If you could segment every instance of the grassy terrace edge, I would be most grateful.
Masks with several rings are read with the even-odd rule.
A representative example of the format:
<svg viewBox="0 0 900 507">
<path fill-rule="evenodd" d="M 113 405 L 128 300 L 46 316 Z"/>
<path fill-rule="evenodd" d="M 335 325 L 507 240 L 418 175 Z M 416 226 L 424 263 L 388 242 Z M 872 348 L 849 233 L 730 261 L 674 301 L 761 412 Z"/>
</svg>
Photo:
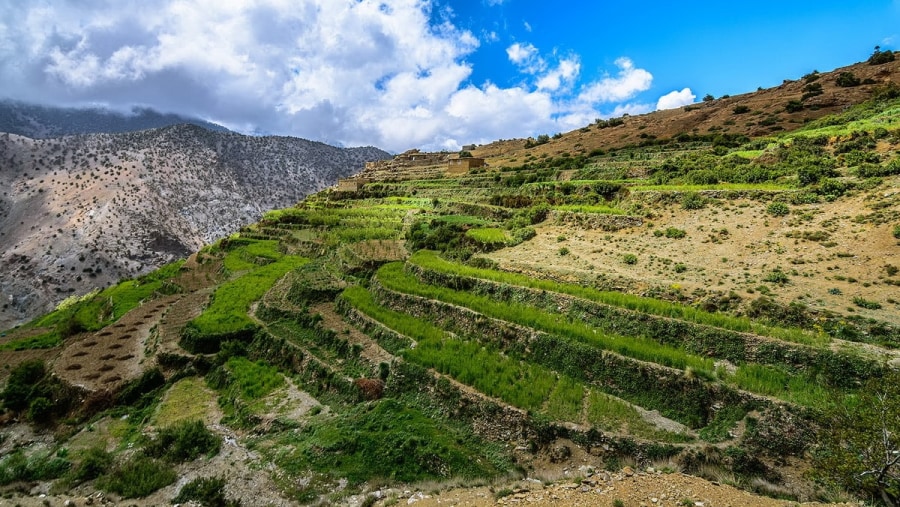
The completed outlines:
<svg viewBox="0 0 900 507">
<path fill-rule="evenodd" d="M 534 278 L 510 272 L 469 266 L 443 259 L 436 252 L 423 250 L 412 255 L 407 262 L 429 269 L 448 274 L 472 277 L 529 288 L 566 294 L 599 303 L 610 305 L 659 316 L 677 319 L 738 332 L 752 333 L 762 336 L 814 346 L 822 347 L 830 343 L 830 338 L 823 333 L 814 334 L 801 329 L 775 327 L 756 323 L 749 319 L 708 312 L 684 305 L 618 292 L 602 291 L 587 287 L 550 280 Z"/>
</svg>

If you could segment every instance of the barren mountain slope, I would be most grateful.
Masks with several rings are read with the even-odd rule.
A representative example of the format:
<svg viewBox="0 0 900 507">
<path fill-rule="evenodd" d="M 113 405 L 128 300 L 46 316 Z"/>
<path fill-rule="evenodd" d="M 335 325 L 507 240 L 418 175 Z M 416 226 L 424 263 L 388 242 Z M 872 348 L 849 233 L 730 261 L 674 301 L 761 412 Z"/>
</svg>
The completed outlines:
<svg viewBox="0 0 900 507">
<path fill-rule="evenodd" d="M 293 204 L 311 192 L 318 191 L 359 170 L 365 161 L 387 157 L 385 152 L 372 148 L 342 149 L 300 139 L 284 137 L 253 137 L 210 131 L 195 126 L 183 125 L 125 134 L 97 134 L 38 140 L 7 134 L 0 135 L 0 241 L 4 245 L 0 263 L 0 292 L 4 301 L 0 314 L 0 330 L 44 312 L 70 294 L 82 294 L 124 278 L 132 277 L 189 254 L 201 246 L 258 219 L 264 211 Z"/>
<path fill-rule="evenodd" d="M 493 166 L 515 165 L 522 162 L 521 156 L 529 154 L 534 156 L 555 155 L 567 152 L 573 155 L 587 154 L 596 149 L 605 150 L 688 134 L 728 133 L 758 137 L 795 129 L 809 121 L 842 111 L 869 98 L 874 90 L 896 80 L 900 64 L 899 60 L 879 65 L 873 65 L 863 62 L 821 73 L 814 71 L 799 79 L 786 80 L 780 85 L 734 96 L 725 96 L 680 108 L 633 116 L 624 115 L 621 122 L 601 122 L 572 131 L 551 139 L 549 143 L 526 149 L 526 139 L 500 140 L 472 149 L 473 156 L 488 158 Z M 838 86 L 838 78 L 845 73 L 850 73 L 861 83 L 856 86 Z"/>
</svg>

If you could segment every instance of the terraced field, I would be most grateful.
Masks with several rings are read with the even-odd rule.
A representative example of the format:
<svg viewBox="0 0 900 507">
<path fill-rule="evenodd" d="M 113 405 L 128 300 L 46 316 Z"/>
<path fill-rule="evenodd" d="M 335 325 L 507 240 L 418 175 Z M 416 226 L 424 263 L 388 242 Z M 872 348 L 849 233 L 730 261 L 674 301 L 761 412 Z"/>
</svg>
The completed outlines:
<svg viewBox="0 0 900 507">
<path fill-rule="evenodd" d="M 221 478 L 228 496 L 248 505 L 319 501 L 394 504 L 411 483 L 487 484 L 524 476 L 541 479 L 573 469 L 618 471 L 624 466 L 680 471 L 795 500 L 832 499 L 835 485 L 817 467 L 835 407 L 856 407 L 872 387 L 893 379 L 900 364 L 900 247 L 900 132 L 893 121 L 895 98 L 793 134 L 753 140 L 725 133 L 697 134 L 591 154 L 505 157 L 506 164 L 450 177 L 438 166 L 361 175 L 367 182 L 356 192 L 325 191 L 207 247 L 187 261 L 74 302 L 3 337 L 0 350 L 10 357 L 10 386 L 32 376 L 41 390 L 2 392 L 10 414 L 43 426 L 65 426 L 78 442 L 91 438 L 97 446 L 68 453 L 67 436 L 0 460 L 0 480 L 56 482 L 58 489 L 81 483 L 150 504 L 172 501 L 187 479 L 139 491 L 117 489 L 133 468 L 156 466 L 187 478 Z M 183 422 L 182 411 L 227 445 L 229 460 L 209 456 L 177 461 L 154 452 L 167 429 Z M 120 361 L 114 380 L 103 361 Z M 191 387 L 203 382 L 197 403 L 191 403 Z M 88 461 L 98 466 L 93 476 L 79 472 Z M 38 377 L 34 351 L 47 365 Z M 860 484 L 856 494 L 872 494 L 872 484 Z M 93 428 L 115 428 L 88 437 Z M 103 353 L 96 362 L 77 359 Z"/>
</svg>

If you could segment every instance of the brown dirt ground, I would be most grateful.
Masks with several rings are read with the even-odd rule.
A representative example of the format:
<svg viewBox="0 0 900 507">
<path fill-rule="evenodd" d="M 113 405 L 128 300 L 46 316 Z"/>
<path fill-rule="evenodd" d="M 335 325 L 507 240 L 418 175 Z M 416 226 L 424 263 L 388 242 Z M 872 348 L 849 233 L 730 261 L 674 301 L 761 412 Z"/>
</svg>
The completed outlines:
<svg viewBox="0 0 900 507">
<path fill-rule="evenodd" d="M 900 325 L 900 287 L 886 282 L 898 283 L 898 276 L 889 276 L 886 266 L 900 266 L 900 245 L 891 233 L 891 224 L 856 223 L 852 218 L 873 213 L 872 204 L 884 206 L 888 210 L 900 210 L 899 182 L 895 177 L 877 189 L 832 203 L 791 206 L 792 213 L 784 217 L 774 217 L 766 213 L 767 202 L 745 199 L 730 202 L 723 200 L 699 210 L 683 210 L 679 204 L 655 205 L 653 216 L 645 220 L 645 226 L 609 232 L 544 223 L 537 227 L 537 237 L 525 243 L 487 255 L 505 269 L 541 275 L 572 282 L 595 283 L 602 279 L 640 294 L 659 288 L 676 298 L 692 300 L 694 291 L 728 293 L 733 290 L 747 304 L 761 295 L 760 286 L 768 287 L 771 297 L 785 304 L 797 300 L 812 308 L 862 316 Z M 680 239 L 654 236 L 653 231 L 669 228 L 683 229 L 688 235 Z M 765 281 L 765 277 L 778 267 L 790 276 L 784 285 Z M 852 303 L 854 296 L 881 303 L 881 309 L 864 309 Z M 827 239 L 819 241 L 787 236 L 819 232 L 828 233 Z M 625 253 L 635 254 L 639 261 L 631 266 L 622 260 Z M 675 264 L 683 264 L 687 269 L 682 273 L 675 273 Z M 559 254 L 562 246 L 570 252 L 566 255 Z"/>
<path fill-rule="evenodd" d="M 133 309 L 115 323 L 97 332 L 83 335 L 78 339 L 69 341 L 53 366 L 54 371 L 59 377 L 72 385 L 78 386 L 90 391 L 97 391 L 103 389 L 114 390 L 123 384 L 140 376 L 148 367 L 153 358 L 144 353 L 152 329 L 157 326 L 170 305 L 180 298 L 176 295 L 161 298 L 149 301 Z"/>
</svg>

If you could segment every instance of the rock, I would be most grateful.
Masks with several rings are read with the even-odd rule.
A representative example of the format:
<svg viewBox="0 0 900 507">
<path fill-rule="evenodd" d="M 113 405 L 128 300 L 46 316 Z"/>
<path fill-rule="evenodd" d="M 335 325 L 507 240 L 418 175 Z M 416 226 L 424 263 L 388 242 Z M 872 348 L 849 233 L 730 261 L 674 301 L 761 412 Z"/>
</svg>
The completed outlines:
<svg viewBox="0 0 900 507">
<path fill-rule="evenodd" d="M 626 477 L 631 477 L 635 474 L 634 470 L 629 466 L 627 466 L 622 469 L 622 471 Z"/>
</svg>

